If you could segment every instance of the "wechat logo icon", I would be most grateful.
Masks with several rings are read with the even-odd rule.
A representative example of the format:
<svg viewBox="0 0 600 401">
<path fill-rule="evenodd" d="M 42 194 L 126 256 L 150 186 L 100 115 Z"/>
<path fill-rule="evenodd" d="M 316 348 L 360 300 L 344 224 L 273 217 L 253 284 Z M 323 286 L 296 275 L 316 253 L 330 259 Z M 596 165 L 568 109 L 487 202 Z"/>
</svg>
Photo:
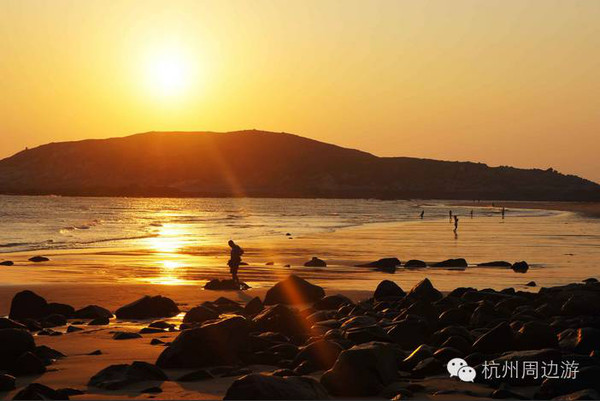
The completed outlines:
<svg viewBox="0 0 600 401">
<path fill-rule="evenodd" d="M 470 367 L 464 359 L 458 358 L 454 358 L 447 363 L 447 369 L 451 377 L 458 377 L 461 381 L 466 382 L 473 382 L 476 376 L 476 372 L 474 368 Z"/>
</svg>

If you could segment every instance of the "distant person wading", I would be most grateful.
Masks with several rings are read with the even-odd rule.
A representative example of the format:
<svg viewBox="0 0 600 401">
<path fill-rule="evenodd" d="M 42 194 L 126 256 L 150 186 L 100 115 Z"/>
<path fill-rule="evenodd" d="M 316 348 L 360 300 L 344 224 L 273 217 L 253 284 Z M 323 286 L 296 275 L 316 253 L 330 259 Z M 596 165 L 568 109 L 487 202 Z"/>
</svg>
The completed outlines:
<svg viewBox="0 0 600 401">
<path fill-rule="evenodd" d="M 232 240 L 229 240 L 228 244 L 231 249 L 230 255 L 230 259 L 228 262 L 228 266 L 230 267 L 230 271 L 232 279 L 235 284 L 239 285 L 238 271 L 241 263 L 241 257 L 244 253 L 243 249 Z"/>
<path fill-rule="evenodd" d="M 454 217 L 454 233 L 457 233 L 459 220 L 457 215 L 452 216 Z"/>
</svg>

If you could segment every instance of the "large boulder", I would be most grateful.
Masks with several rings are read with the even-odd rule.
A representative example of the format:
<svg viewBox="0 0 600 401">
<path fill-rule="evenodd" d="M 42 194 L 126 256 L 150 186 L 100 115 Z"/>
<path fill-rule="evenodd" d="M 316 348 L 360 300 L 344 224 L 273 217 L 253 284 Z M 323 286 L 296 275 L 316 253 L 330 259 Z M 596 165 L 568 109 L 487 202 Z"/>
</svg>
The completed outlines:
<svg viewBox="0 0 600 401">
<path fill-rule="evenodd" d="M 339 294 L 335 295 L 327 296 L 319 300 L 312 305 L 315 310 L 335 310 L 339 309 L 342 305 L 350 305 L 354 303 L 346 296 Z"/>
<path fill-rule="evenodd" d="M 441 292 L 434 288 L 432 284 L 428 278 L 425 278 L 411 289 L 407 295 L 407 298 L 414 300 L 420 300 L 424 301 L 433 302 L 440 300 L 443 296 Z"/>
<path fill-rule="evenodd" d="M 313 400 L 328 399 L 329 397 L 324 387 L 317 381 L 311 377 L 301 376 L 300 377 L 292 376 L 280 377 L 275 375 L 255 374 L 249 374 L 234 381 L 227 391 L 225 395 L 224 399 L 239 400 Z"/>
<path fill-rule="evenodd" d="M 398 372 L 395 350 L 392 344 L 372 342 L 355 346 L 342 352 L 331 369 L 325 372 L 321 378 L 321 382 L 331 395 L 348 397 L 373 396 L 379 394 L 384 387 L 397 380 Z"/>
<path fill-rule="evenodd" d="M 391 273 L 395 272 L 397 267 L 401 265 L 401 261 L 397 258 L 383 258 L 376 261 L 363 264 L 355 265 L 358 267 L 368 267 L 387 272 L 391 272 Z"/>
<path fill-rule="evenodd" d="M 25 352 L 18 357 L 15 361 L 10 372 L 16 376 L 23 376 L 41 374 L 47 371 L 44 362 L 32 352 Z"/>
<path fill-rule="evenodd" d="M 478 338 L 473 344 L 473 350 L 485 354 L 491 354 L 504 352 L 512 350 L 515 348 L 515 342 L 514 335 L 510 326 L 506 322 L 502 322 Z"/>
<path fill-rule="evenodd" d="M 389 280 L 382 280 L 378 285 L 374 293 L 374 300 L 382 300 L 388 298 L 403 298 L 406 294 L 402 289 L 402 288 L 395 283 Z"/>
<path fill-rule="evenodd" d="M 412 319 L 404 319 L 395 323 L 388 331 L 388 336 L 403 349 L 412 349 L 425 342 L 431 337 L 431 331 L 429 325 L 424 319 Z"/>
<path fill-rule="evenodd" d="M 57 314 L 65 316 L 66 318 L 70 318 L 74 317 L 75 310 L 71 305 L 59 303 L 48 303 L 46 313 L 49 315 Z"/>
<path fill-rule="evenodd" d="M 184 323 L 202 323 L 208 320 L 213 320 L 219 318 L 219 312 L 214 309 L 209 307 L 205 305 L 199 305 L 189 310 L 184 317 L 183 320 Z"/>
<path fill-rule="evenodd" d="M 589 327 L 582 327 L 584 328 L 572 329 L 567 329 L 559 334 L 559 343 L 561 348 L 581 354 L 588 354 L 593 351 L 600 350 L 600 329 Z"/>
<path fill-rule="evenodd" d="M 93 319 L 104 318 L 109 319 L 113 317 L 113 314 L 109 310 L 99 306 L 95 305 L 89 305 L 76 311 L 75 312 L 75 317 L 79 319 Z"/>
<path fill-rule="evenodd" d="M 112 365 L 102 370 L 96 374 L 89 380 L 88 385 L 99 388 L 109 390 L 117 390 L 139 382 L 152 381 L 165 381 L 169 379 L 162 370 L 156 366 L 145 362 L 135 361 L 130 365 L 124 364 Z"/>
<path fill-rule="evenodd" d="M 551 326 L 545 323 L 536 321 L 531 321 L 523 324 L 523 325 L 516 334 L 516 340 L 518 348 L 526 350 L 549 348 L 558 348 L 558 339 L 556 334 Z"/>
<path fill-rule="evenodd" d="M 179 314 L 180 310 L 174 301 L 169 298 L 158 295 L 156 296 L 145 296 L 131 303 L 121 307 L 115 312 L 116 317 L 120 319 L 146 319 L 167 317 L 171 317 Z"/>
<path fill-rule="evenodd" d="M 290 275 L 284 280 L 279 282 L 267 291 L 264 302 L 266 305 L 281 304 L 304 304 L 314 302 L 324 297 L 325 295 L 323 288 L 312 284 L 305 280 L 295 275 Z"/>
<path fill-rule="evenodd" d="M 313 342 L 306 346 L 300 349 L 294 361 L 296 365 L 298 365 L 303 362 L 307 361 L 317 368 L 325 370 L 331 368 L 337 359 L 339 354 L 342 352 L 343 348 L 338 344 L 336 342 L 324 340 L 319 340 Z"/>
<path fill-rule="evenodd" d="M 162 368 L 198 368 L 208 366 L 237 364 L 240 354 L 247 349 L 249 324 L 245 318 L 238 316 L 233 316 L 218 321 L 208 322 L 199 327 L 182 331 L 167 349 L 163 351 L 158 358 L 156 365 Z"/>
<path fill-rule="evenodd" d="M 264 305 L 259 297 L 253 297 L 244 307 L 244 314 L 248 316 L 253 316 L 259 313 L 264 309 Z"/>
<path fill-rule="evenodd" d="M 27 331 L 20 329 L 7 328 L 9 329 L 0 329 L 0 370 L 10 370 L 21 355 L 27 352 L 31 352 L 35 351 L 35 342 L 33 336 Z"/>
<path fill-rule="evenodd" d="M 257 315 L 252 320 L 255 327 L 262 332 L 274 332 L 284 334 L 291 337 L 304 337 L 308 334 L 309 328 L 308 324 L 304 318 L 294 309 L 285 305 L 279 304 L 267 307 Z"/>
<path fill-rule="evenodd" d="M 42 297 L 29 290 L 24 290 L 15 295 L 12 300 L 10 309 L 9 318 L 16 320 L 29 318 L 36 319 L 44 317 L 47 313 L 47 301 Z"/>
<path fill-rule="evenodd" d="M 0 374 L 0 392 L 5 392 L 13 390 L 16 388 L 16 378 L 13 376 L 6 374 Z"/>
</svg>

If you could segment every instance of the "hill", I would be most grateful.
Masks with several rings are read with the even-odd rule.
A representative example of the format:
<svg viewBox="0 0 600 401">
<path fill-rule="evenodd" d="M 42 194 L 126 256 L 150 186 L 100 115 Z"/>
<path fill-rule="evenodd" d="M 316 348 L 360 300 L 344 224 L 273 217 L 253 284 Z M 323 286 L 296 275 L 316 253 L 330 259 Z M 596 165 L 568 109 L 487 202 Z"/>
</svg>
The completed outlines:
<svg viewBox="0 0 600 401">
<path fill-rule="evenodd" d="M 379 198 L 500 199 L 523 200 L 600 200 L 600 185 L 572 175 L 564 175 L 553 170 L 523 169 L 508 167 L 489 167 L 483 163 L 441 161 L 401 157 L 378 157 L 368 153 L 324 143 L 290 134 L 259 131 L 238 131 L 225 133 L 203 132 L 152 132 L 120 138 L 53 143 L 26 150 L 0 161 L 0 193 L 100 196 L 225 196 Z"/>
</svg>

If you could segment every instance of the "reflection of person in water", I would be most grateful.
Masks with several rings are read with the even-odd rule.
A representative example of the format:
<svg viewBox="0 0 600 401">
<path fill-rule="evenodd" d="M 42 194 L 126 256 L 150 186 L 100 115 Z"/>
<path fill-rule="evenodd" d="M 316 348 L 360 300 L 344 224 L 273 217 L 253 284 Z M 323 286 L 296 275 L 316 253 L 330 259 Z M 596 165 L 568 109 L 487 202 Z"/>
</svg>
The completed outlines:
<svg viewBox="0 0 600 401">
<path fill-rule="evenodd" d="M 242 248 L 236 244 L 233 240 L 229 240 L 228 244 L 231 248 L 230 259 L 228 262 L 228 266 L 230 267 L 230 272 L 232 276 L 232 279 L 234 283 L 239 285 L 238 270 L 241 263 L 241 257 L 244 252 Z"/>
<path fill-rule="evenodd" d="M 424 217 L 425 212 L 423 209 L 422 212 L 420 214 L 420 218 L 423 219 Z"/>
<path fill-rule="evenodd" d="M 455 215 L 454 218 L 454 233 L 457 233 L 458 227 L 458 223 L 459 221 L 458 216 Z"/>
</svg>

